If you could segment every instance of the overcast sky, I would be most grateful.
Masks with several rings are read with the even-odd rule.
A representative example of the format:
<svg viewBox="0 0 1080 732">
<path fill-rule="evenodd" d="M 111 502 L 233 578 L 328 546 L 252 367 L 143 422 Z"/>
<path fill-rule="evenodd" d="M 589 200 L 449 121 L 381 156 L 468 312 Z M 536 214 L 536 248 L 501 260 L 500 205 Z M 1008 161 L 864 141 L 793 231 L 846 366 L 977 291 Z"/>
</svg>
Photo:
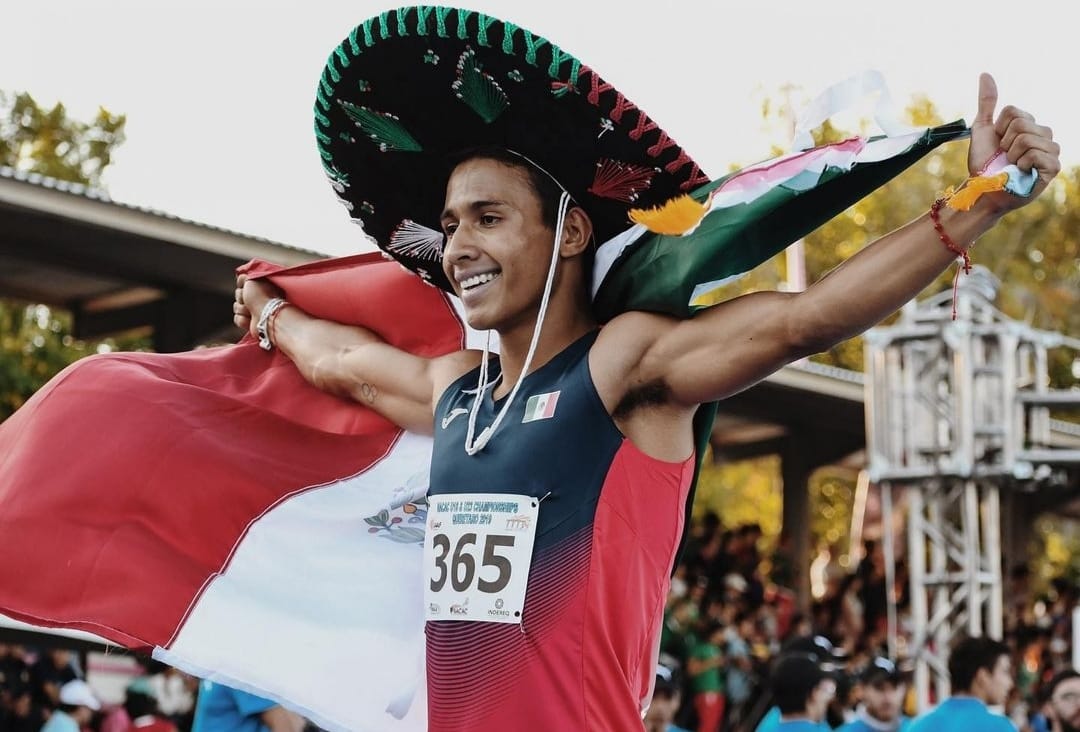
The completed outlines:
<svg viewBox="0 0 1080 732">
<path fill-rule="evenodd" d="M 128 115 L 127 137 L 105 181 L 113 198 L 238 231 L 333 254 L 369 249 L 324 180 L 313 141 L 311 111 L 316 82 L 328 53 L 358 22 L 393 6 L 368 0 L 251 1 L 247 0 L 52 0 L 5 3 L 0 48 L 0 90 L 29 92 L 45 104 L 62 99 L 74 113 L 87 117 L 100 105 Z M 1075 26 L 1045 11 L 1021 15 L 1031 4 L 917 2 L 883 4 L 870 2 L 649 2 L 568 0 L 476 0 L 470 7 L 519 23 L 573 53 L 640 105 L 710 172 L 719 176 L 731 163 L 748 164 L 768 156 L 770 144 L 783 141 L 778 130 L 762 130 L 761 101 L 789 84 L 801 90 L 795 97 L 807 99 L 829 85 L 870 67 L 882 71 L 899 106 L 919 92 L 928 95 L 946 119 L 971 118 L 975 108 L 978 72 L 988 70 L 996 76 L 1003 101 L 1026 108 L 1055 129 L 1067 165 L 1080 164 L 1080 102 L 1075 87 Z"/>
</svg>

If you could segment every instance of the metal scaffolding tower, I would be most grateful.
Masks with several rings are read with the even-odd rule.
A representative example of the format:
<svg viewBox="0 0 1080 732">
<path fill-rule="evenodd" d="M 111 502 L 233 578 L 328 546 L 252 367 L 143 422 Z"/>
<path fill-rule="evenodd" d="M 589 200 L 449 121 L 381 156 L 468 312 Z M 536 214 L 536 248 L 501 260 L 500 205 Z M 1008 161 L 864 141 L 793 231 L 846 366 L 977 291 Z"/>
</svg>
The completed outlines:
<svg viewBox="0 0 1080 732">
<path fill-rule="evenodd" d="M 915 688 L 919 709 L 928 708 L 932 681 L 936 700 L 948 695 L 947 656 L 953 641 L 965 635 L 1002 636 L 1003 617 L 1002 595 L 1000 490 L 1052 476 L 1055 466 L 1080 462 L 1080 450 L 1058 447 L 1051 442 L 1051 409 L 1080 409 L 1080 392 L 1048 389 L 1048 350 L 1062 346 L 1077 349 L 1080 341 L 1029 327 L 1007 318 L 993 306 L 998 283 L 990 272 L 977 266 L 956 291 L 957 318 L 952 319 L 952 290 L 906 307 L 897 325 L 872 329 L 866 336 L 866 406 L 870 480 L 880 485 L 886 516 L 891 515 L 894 488 L 903 487 L 907 502 L 907 524 L 912 620 L 909 653 L 915 663 Z M 890 583 L 895 571 L 895 553 L 889 530 L 884 541 Z M 895 608 L 890 601 L 890 650 L 896 654 L 898 638 Z"/>
</svg>

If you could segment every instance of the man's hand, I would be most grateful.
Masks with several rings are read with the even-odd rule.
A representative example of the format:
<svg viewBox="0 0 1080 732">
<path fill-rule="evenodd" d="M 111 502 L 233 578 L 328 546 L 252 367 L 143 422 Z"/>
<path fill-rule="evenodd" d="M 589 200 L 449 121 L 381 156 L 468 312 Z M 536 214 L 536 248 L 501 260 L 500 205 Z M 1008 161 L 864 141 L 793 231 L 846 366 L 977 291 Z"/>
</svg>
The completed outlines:
<svg viewBox="0 0 1080 732">
<path fill-rule="evenodd" d="M 273 297 L 280 297 L 283 293 L 277 288 L 265 280 L 250 280 L 244 275 L 238 275 L 236 282 L 235 299 L 233 307 L 234 315 L 234 323 L 240 328 L 248 331 L 254 337 L 259 338 L 256 328 L 258 318 L 265 304 Z"/>
<path fill-rule="evenodd" d="M 1012 106 L 1005 106 L 995 120 L 994 116 L 998 98 L 996 83 L 990 74 L 982 73 L 979 80 L 978 110 L 972 125 L 968 161 L 969 175 L 978 176 L 987 163 L 1000 151 L 1004 151 L 1008 161 L 1026 172 L 1034 168 L 1038 171 L 1038 180 L 1030 196 L 1022 197 L 1005 192 L 986 193 L 988 198 L 1002 214 L 1027 204 L 1041 193 L 1060 170 L 1060 147 L 1052 138 L 1052 129 L 1037 123 L 1031 114 Z"/>
</svg>

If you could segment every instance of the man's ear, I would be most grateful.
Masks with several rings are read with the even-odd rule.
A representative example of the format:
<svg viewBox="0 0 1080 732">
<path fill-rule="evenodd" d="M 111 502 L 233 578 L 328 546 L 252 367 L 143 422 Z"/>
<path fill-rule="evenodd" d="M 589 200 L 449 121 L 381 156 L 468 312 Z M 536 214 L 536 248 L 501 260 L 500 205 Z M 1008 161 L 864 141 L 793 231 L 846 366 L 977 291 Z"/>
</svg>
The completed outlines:
<svg viewBox="0 0 1080 732">
<path fill-rule="evenodd" d="M 592 238 L 593 231 L 591 221 L 583 209 L 579 207 L 571 207 L 567 211 L 564 221 L 563 234 L 560 251 L 562 257 L 569 258 L 576 256 L 587 250 Z"/>
</svg>

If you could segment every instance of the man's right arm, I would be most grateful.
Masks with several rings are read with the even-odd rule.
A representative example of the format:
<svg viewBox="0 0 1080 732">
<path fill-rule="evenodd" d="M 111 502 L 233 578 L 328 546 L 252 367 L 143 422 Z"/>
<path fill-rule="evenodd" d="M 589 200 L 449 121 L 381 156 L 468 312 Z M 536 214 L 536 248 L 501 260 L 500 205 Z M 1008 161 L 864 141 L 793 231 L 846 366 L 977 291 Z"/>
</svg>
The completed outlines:
<svg viewBox="0 0 1080 732">
<path fill-rule="evenodd" d="M 416 356 L 389 345 L 368 329 L 317 319 L 294 306 L 286 306 L 275 314 L 271 330 L 273 344 L 289 357 L 306 380 L 320 390 L 364 404 L 407 430 L 422 434 L 432 434 L 434 404 L 442 390 L 452 381 L 470 368 L 468 354 L 461 352 L 434 359 Z M 255 334 L 255 323 L 267 301 L 278 294 L 273 286 L 263 281 L 245 280 L 242 276 L 238 279 L 237 300 L 234 310 L 236 324 Z"/>
</svg>

